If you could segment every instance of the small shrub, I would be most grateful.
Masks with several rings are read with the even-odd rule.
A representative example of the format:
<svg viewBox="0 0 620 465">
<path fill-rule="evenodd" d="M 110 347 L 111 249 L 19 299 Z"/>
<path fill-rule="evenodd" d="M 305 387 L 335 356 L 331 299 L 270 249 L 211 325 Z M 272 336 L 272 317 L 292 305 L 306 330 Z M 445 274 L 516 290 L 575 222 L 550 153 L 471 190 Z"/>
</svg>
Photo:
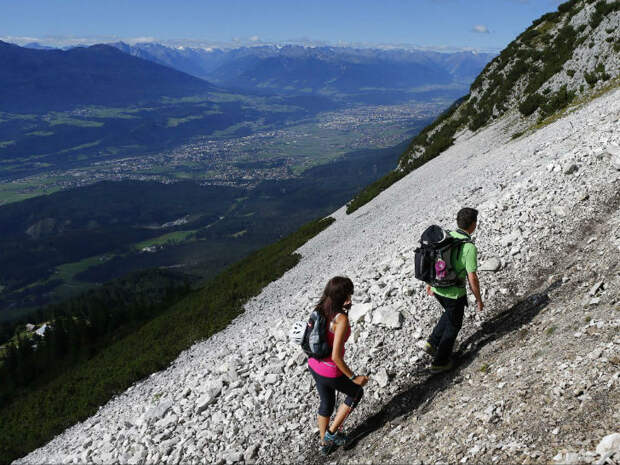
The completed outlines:
<svg viewBox="0 0 620 465">
<path fill-rule="evenodd" d="M 569 68 L 566 72 L 568 76 L 572 78 L 575 74 L 575 70 L 570 69 Z"/>
<path fill-rule="evenodd" d="M 489 365 L 487 363 L 483 363 L 480 368 L 479 371 L 482 373 L 487 373 L 489 369 Z"/>
<path fill-rule="evenodd" d="M 568 12 L 574 8 L 578 2 L 576 1 L 578 0 L 570 0 L 564 3 L 563 3 L 558 6 L 558 11 L 559 11 L 563 13 Z"/>
<path fill-rule="evenodd" d="M 519 106 L 519 110 L 523 116 L 528 116 L 533 114 L 544 101 L 544 97 L 537 93 L 535 93 L 528 96 Z"/>
<path fill-rule="evenodd" d="M 594 73 L 589 73 L 586 71 L 583 76 L 590 87 L 594 87 L 598 81 L 598 76 Z"/>
<path fill-rule="evenodd" d="M 487 112 L 483 111 L 475 114 L 472 118 L 468 126 L 471 131 L 476 131 L 482 127 L 487 123 L 491 115 Z"/>
<path fill-rule="evenodd" d="M 512 141 L 513 140 L 516 139 L 523 135 L 525 131 L 520 131 L 515 133 L 511 136 Z"/>
<path fill-rule="evenodd" d="M 567 90 L 567 86 L 563 85 L 557 92 L 553 94 L 545 104 L 541 105 L 541 118 L 545 118 L 553 114 L 569 105 L 575 97 L 575 93 Z"/>
<path fill-rule="evenodd" d="M 583 24 L 579 26 L 577 30 L 580 34 L 581 33 L 586 30 L 587 25 L 585 24 Z"/>
<path fill-rule="evenodd" d="M 556 330 L 556 327 L 554 326 L 550 326 L 545 330 L 545 334 L 548 336 L 552 335 Z"/>
<path fill-rule="evenodd" d="M 593 29 L 597 28 L 606 16 L 615 11 L 620 11 L 620 0 L 618 0 L 609 3 L 605 0 L 599 0 L 595 6 L 595 11 L 592 15 L 590 19 L 590 25 Z"/>
<path fill-rule="evenodd" d="M 596 73 L 594 71 L 593 73 L 585 72 L 584 77 L 586 81 L 590 87 L 594 87 L 598 81 L 598 77 Z"/>
<path fill-rule="evenodd" d="M 520 35 L 519 39 L 524 43 L 526 44 L 530 44 L 533 39 L 537 37 L 540 33 L 537 29 L 531 28 L 530 28 Z"/>
<path fill-rule="evenodd" d="M 620 53 L 620 42 L 616 42 L 615 44 L 614 42 L 613 48 L 614 52 L 619 53 Z"/>
</svg>

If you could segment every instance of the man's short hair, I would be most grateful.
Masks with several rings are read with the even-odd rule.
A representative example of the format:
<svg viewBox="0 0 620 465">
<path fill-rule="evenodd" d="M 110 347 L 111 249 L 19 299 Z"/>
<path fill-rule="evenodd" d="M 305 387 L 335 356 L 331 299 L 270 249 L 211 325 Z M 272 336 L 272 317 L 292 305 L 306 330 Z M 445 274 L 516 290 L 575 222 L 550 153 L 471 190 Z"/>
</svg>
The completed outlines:
<svg viewBox="0 0 620 465">
<path fill-rule="evenodd" d="M 465 230 L 470 228 L 473 223 L 477 222 L 478 212 L 476 209 L 465 207 L 460 210 L 457 214 L 457 224 L 459 228 Z"/>
</svg>

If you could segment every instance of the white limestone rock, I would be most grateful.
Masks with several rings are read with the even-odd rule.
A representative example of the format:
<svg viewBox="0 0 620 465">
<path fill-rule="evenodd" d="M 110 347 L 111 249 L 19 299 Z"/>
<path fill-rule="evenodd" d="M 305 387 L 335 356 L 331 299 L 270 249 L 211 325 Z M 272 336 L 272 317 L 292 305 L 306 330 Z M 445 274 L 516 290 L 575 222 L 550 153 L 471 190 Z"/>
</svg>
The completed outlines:
<svg viewBox="0 0 620 465">
<path fill-rule="evenodd" d="M 604 437 L 596 447 L 596 451 L 599 455 L 604 456 L 609 453 L 616 452 L 620 454 L 620 433 L 613 433 Z"/>
<path fill-rule="evenodd" d="M 148 424 L 153 423 L 151 422 L 157 421 L 164 417 L 164 416 L 173 405 L 173 401 L 164 401 L 149 410 L 142 416 L 142 420 Z"/>
<path fill-rule="evenodd" d="M 372 311 L 373 306 L 369 303 L 354 303 L 348 313 L 349 320 L 352 324 L 360 322 L 364 320 L 367 314 Z"/>
<path fill-rule="evenodd" d="M 383 326 L 388 328 L 395 329 L 401 328 L 401 324 L 402 316 L 400 311 L 387 307 L 382 307 L 373 312 L 373 316 L 372 323 L 374 325 Z"/>
<path fill-rule="evenodd" d="M 217 397 L 208 393 L 200 397 L 196 403 L 196 412 L 198 413 L 202 413 L 207 407 L 215 402 L 216 398 Z"/>
<path fill-rule="evenodd" d="M 490 257 L 490 258 L 484 261 L 479 267 L 479 271 L 493 271 L 491 272 L 499 271 L 501 267 L 501 261 L 499 258 L 495 257 Z"/>
<path fill-rule="evenodd" d="M 613 145 L 609 145 L 606 150 L 611 158 L 610 162 L 611 160 L 612 167 L 616 169 L 616 170 L 620 170 L 620 147 L 618 146 Z"/>
<path fill-rule="evenodd" d="M 377 382 L 380 388 L 384 388 L 388 386 L 389 382 L 389 376 L 385 368 L 381 368 L 377 373 L 372 376 L 372 379 Z"/>
</svg>

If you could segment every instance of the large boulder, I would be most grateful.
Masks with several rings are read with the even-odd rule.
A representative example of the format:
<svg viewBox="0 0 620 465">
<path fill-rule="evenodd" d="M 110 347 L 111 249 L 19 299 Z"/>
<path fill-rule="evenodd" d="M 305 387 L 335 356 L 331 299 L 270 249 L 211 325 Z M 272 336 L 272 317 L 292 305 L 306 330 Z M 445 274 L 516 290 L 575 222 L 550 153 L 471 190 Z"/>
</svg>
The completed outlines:
<svg viewBox="0 0 620 465">
<path fill-rule="evenodd" d="M 615 452 L 620 453 L 620 433 L 614 433 L 604 437 L 598 445 L 595 451 L 602 456 Z"/>
<path fill-rule="evenodd" d="M 494 271 L 492 272 L 498 271 L 501 267 L 501 261 L 499 258 L 495 257 L 490 257 L 490 258 L 484 261 L 479 267 L 479 271 Z"/>
<path fill-rule="evenodd" d="M 372 324 L 389 328 L 396 329 L 401 327 L 401 319 L 402 317 L 400 311 L 388 307 L 384 307 L 375 311 L 373 314 Z"/>
<path fill-rule="evenodd" d="M 156 406 L 148 410 L 142 417 L 144 421 L 148 424 L 158 421 L 163 418 L 168 411 L 173 405 L 173 401 L 164 401 Z"/>
<path fill-rule="evenodd" d="M 215 402 L 216 396 L 214 396 L 208 393 L 205 394 L 199 398 L 196 404 L 196 412 L 199 413 L 203 412 L 208 406 Z"/>
<path fill-rule="evenodd" d="M 202 386 L 203 392 L 215 398 L 222 392 L 223 388 L 223 382 L 221 379 L 209 381 Z"/>
<path fill-rule="evenodd" d="M 364 320 L 366 316 L 372 309 L 372 304 L 368 303 L 355 303 L 349 311 L 348 315 L 350 323 L 356 323 Z"/>
</svg>

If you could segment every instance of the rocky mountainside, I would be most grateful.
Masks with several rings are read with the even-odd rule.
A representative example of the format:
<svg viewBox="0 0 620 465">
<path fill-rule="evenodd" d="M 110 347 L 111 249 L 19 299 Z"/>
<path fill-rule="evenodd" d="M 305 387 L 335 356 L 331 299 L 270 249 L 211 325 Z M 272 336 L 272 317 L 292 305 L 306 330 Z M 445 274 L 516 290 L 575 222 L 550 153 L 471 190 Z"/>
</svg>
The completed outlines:
<svg viewBox="0 0 620 465">
<path fill-rule="evenodd" d="M 350 451 L 337 451 L 338 462 L 385 462 L 596 463 L 614 451 L 600 441 L 617 430 L 620 375 L 619 353 L 620 157 L 620 90 L 613 91 L 526 137 L 499 146 L 494 143 L 508 129 L 499 121 L 470 138 L 462 138 L 441 156 L 418 169 L 351 216 L 335 211 L 336 223 L 302 247 L 303 261 L 285 276 L 267 287 L 226 330 L 183 353 L 167 370 L 155 374 L 108 403 L 95 415 L 16 463 L 154 463 L 317 462 L 315 416 L 318 399 L 302 353 L 286 339 L 292 322 L 304 318 L 329 277 L 338 274 L 350 275 L 356 286 L 353 330 L 346 357 L 357 372 L 372 374 L 364 400 L 348 422 L 349 431 L 360 435 Z M 483 314 L 470 313 L 458 342 L 459 365 L 451 374 L 430 376 L 428 361 L 418 348 L 439 315 L 438 305 L 424 295 L 421 284 L 413 279 L 413 253 L 418 235 L 429 223 L 452 224 L 455 211 L 464 204 L 478 207 L 482 213 L 476 239 L 481 255 L 481 280 L 487 305 Z"/>
<path fill-rule="evenodd" d="M 473 83 L 469 95 L 463 98 L 431 126 L 417 137 L 400 159 L 399 170 L 408 171 L 417 167 L 420 161 L 435 156 L 452 143 L 456 136 L 476 131 L 493 121 L 502 118 L 511 118 L 510 136 L 517 136 L 572 104 L 607 86 L 610 80 L 616 79 L 620 71 L 620 0 L 571 0 L 560 5 L 558 11 L 542 16 L 505 48 L 495 59 L 491 61 Z"/>
<path fill-rule="evenodd" d="M 220 333 L 182 353 L 170 367 L 137 384 L 102 407 L 96 414 L 15 463 L 324 463 L 499 463 L 620 464 L 620 191 L 620 90 L 617 86 L 618 60 L 613 48 L 617 34 L 604 32 L 618 22 L 618 2 L 596 1 L 571 1 L 533 26 L 549 45 L 570 22 L 578 33 L 582 23 L 595 45 L 576 45 L 570 66 L 575 72 L 603 64 L 610 77 L 572 100 L 570 109 L 539 125 L 541 106 L 528 116 L 516 108 L 529 98 L 524 91 L 536 75 L 528 73 L 506 93 L 505 111 L 494 111 L 479 128 L 458 127 L 464 102 L 478 114 L 482 108 L 467 97 L 425 132 L 430 142 L 435 131 L 452 131 L 448 145 L 374 199 L 347 215 L 344 207 L 334 213 L 335 223 L 301 247 L 302 261 L 245 306 L 246 312 Z M 355 372 L 371 374 L 363 400 L 345 424 L 353 441 L 326 460 L 318 455 L 316 415 L 319 400 L 302 351 L 288 341 L 287 333 L 294 321 L 305 319 L 328 279 L 337 274 L 350 276 L 356 287 L 346 359 Z M 455 212 L 464 205 L 480 209 L 479 227 L 474 237 L 480 253 L 480 279 L 486 306 L 481 314 L 470 307 L 456 346 L 457 368 L 446 374 L 430 375 L 428 358 L 420 348 L 439 316 L 439 306 L 413 277 L 413 255 L 421 232 L 432 222 L 453 228 Z M 557 71 L 541 84 L 541 96 L 561 91 L 565 71 Z M 499 64 L 494 61 L 482 76 L 476 102 L 498 91 L 485 81 Z M 599 62 L 589 59 L 592 48 L 599 52 Z"/>
<path fill-rule="evenodd" d="M 164 97 L 184 97 L 208 92 L 214 89 L 211 84 L 195 77 L 146 60 L 131 56 L 107 45 L 96 45 L 88 47 L 79 47 L 66 51 L 54 49 L 35 49 L 18 46 L 0 41 L 0 110 L 21 113 L 68 109 L 80 105 L 127 105 L 157 101 Z"/>
</svg>

